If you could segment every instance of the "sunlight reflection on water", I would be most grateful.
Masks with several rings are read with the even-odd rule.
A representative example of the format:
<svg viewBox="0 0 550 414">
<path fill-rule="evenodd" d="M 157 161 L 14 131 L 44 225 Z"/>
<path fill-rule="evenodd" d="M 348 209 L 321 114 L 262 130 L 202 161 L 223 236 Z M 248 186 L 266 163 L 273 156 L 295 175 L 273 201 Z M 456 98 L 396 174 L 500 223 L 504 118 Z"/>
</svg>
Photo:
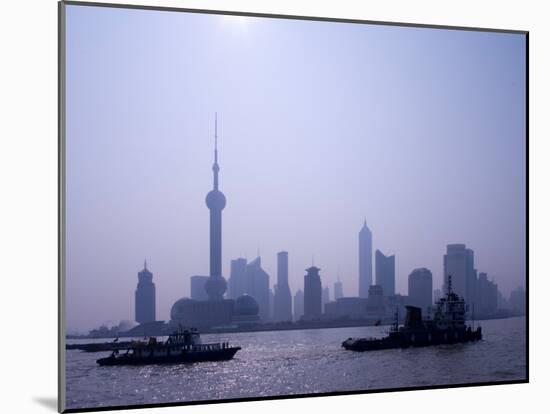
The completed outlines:
<svg viewBox="0 0 550 414">
<path fill-rule="evenodd" d="M 357 353 L 343 350 L 339 344 L 348 337 L 382 336 L 389 327 L 347 328 L 202 335 L 205 342 L 228 341 L 243 348 L 232 361 L 208 362 L 196 364 L 100 367 L 94 362 L 105 353 L 86 353 L 73 350 L 67 351 L 67 408 L 75 408 L 252 397 L 342 391 L 349 391 L 476 382 L 504 381 L 524 379 L 526 375 L 525 340 L 525 317 L 488 321 L 481 321 L 484 337 L 483 342 L 410 349 L 387 350 L 365 353 Z"/>
</svg>

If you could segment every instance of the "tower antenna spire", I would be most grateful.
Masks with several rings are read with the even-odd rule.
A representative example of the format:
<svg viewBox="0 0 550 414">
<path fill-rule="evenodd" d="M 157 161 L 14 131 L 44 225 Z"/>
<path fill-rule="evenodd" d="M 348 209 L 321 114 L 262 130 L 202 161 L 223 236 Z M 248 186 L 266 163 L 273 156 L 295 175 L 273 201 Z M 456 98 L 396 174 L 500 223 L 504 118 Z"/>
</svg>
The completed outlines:
<svg viewBox="0 0 550 414">
<path fill-rule="evenodd" d="M 214 153 L 214 163 L 212 168 L 214 175 L 214 190 L 218 190 L 219 183 L 218 172 L 219 174 L 218 156 L 217 141 L 218 143 L 217 128 L 217 112 L 215 112 L 215 132 L 214 136 L 215 140 Z"/>
<path fill-rule="evenodd" d="M 218 137 L 217 136 L 217 112 L 215 112 L 215 164 L 217 164 L 217 141 Z"/>
</svg>

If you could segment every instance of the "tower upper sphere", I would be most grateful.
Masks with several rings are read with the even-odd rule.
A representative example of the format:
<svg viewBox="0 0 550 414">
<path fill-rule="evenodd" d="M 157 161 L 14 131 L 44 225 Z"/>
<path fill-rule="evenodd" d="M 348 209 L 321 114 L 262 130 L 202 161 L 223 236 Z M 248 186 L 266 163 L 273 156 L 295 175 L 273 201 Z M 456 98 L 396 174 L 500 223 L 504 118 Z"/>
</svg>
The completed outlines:
<svg viewBox="0 0 550 414">
<path fill-rule="evenodd" d="M 225 196 L 221 191 L 217 190 L 212 190 L 207 194 L 206 199 L 206 203 L 207 207 L 211 210 L 223 210 L 226 204 L 226 200 Z"/>
</svg>

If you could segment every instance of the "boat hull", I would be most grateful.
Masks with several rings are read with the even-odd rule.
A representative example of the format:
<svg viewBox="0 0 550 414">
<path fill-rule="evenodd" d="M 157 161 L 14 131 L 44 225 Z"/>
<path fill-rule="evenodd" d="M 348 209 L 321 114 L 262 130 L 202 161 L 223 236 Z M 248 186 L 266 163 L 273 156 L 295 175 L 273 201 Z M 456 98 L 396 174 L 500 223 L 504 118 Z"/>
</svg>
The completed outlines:
<svg viewBox="0 0 550 414">
<path fill-rule="evenodd" d="M 477 341 L 482 339 L 481 327 L 474 331 L 470 330 L 452 331 L 422 331 L 402 332 L 394 333 L 387 337 L 379 339 L 363 338 L 354 339 L 350 338 L 342 343 L 342 347 L 348 350 L 361 352 L 366 351 L 416 347 L 436 346 L 437 345 L 463 343 Z"/>
<path fill-rule="evenodd" d="M 229 360 L 233 358 L 237 351 L 241 349 L 240 347 L 231 347 L 222 349 L 205 351 L 182 351 L 181 353 L 177 354 L 158 356 L 143 356 L 137 357 L 125 354 L 118 356 L 111 356 L 99 359 L 96 362 L 101 366 L 130 365 L 165 364 L 188 363 Z"/>
</svg>

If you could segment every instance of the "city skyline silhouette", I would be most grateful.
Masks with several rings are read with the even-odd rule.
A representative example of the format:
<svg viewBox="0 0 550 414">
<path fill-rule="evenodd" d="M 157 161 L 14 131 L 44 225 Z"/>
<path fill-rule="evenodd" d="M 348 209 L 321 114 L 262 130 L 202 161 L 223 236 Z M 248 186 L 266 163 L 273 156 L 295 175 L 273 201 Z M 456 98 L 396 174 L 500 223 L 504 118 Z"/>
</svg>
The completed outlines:
<svg viewBox="0 0 550 414">
<path fill-rule="evenodd" d="M 67 328 L 83 331 L 108 320 L 132 319 L 134 290 L 141 261 L 146 257 L 157 289 L 157 319 L 168 320 L 170 307 L 177 298 L 190 295 L 190 276 L 209 274 L 208 210 L 203 199 L 212 186 L 213 113 L 218 112 L 219 157 L 222 167 L 220 187 L 227 197 L 223 221 L 222 275 L 228 279 L 230 260 L 243 256 L 252 260 L 260 247 L 263 266 L 269 274 L 271 287 L 276 282 L 276 253 L 289 252 L 289 282 L 292 294 L 303 287 L 303 277 L 313 254 L 324 286 L 332 286 L 339 276 L 347 296 L 358 295 L 358 234 L 365 219 L 372 233 L 372 249 L 396 256 L 396 292 L 406 293 L 407 276 L 413 269 L 425 267 L 433 273 L 435 289 L 442 286 L 443 257 L 447 243 L 465 243 L 475 251 L 476 268 L 496 281 L 504 294 L 525 283 L 525 136 L 524 97 L 523 38 L 501 33 L 472 33 L 448 30 L 422 29 L 369 25 L 340 27 L 337 23 L 313 22 L 306 29 L 295 21 L 251 19 L 246 33 L 236 31 L 220 16 L 159 13 L 152 18 L 144 11 L 99 9 L 83 14 L 69 6 L 67 70 L 68 95 L 67 160 Z M 100 19 L 106 32 L 89 36 L 85 19 Z M 116 41 L 104 44 L 111 32 L 117 31 Z M 127 53 L 140 45 L 140 55 Z M 284 42 L 291 34 L 298 44 Z"/>
</svg>

